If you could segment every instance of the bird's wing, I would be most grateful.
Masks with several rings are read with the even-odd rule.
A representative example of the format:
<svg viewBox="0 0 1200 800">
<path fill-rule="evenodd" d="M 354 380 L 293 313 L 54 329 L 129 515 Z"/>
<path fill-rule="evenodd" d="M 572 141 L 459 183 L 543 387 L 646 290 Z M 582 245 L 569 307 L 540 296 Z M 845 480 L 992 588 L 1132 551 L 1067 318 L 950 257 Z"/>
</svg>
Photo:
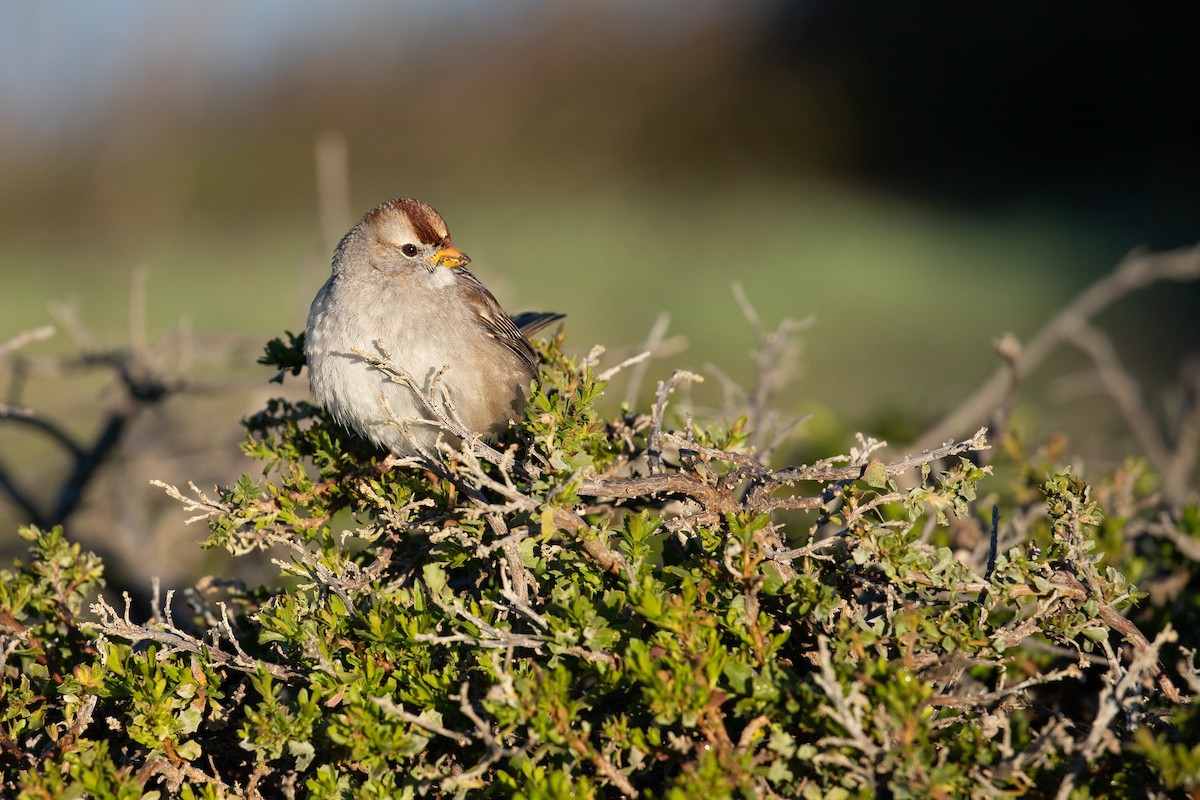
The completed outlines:
<svg viewBox="0 0 1200 800">
<path fill-rule="evenodd" d="M 473 274 L 463 267 L 453 268 L 459 279 L 458 283 L 463 299 L 476 309 L 480 322 L 486 333 L 520 357 L 532 372 L 536 364 L 536 356 L 521 330 L 501 307 L 494 297 Z"/>
<path fill-rule="evenodd" d="M 526 337 L 532 336 L 554 322 L 564 318 L 564 314 L 552 312 L 523 312 L 511 317 L 514 323 Z"/>
</svg>

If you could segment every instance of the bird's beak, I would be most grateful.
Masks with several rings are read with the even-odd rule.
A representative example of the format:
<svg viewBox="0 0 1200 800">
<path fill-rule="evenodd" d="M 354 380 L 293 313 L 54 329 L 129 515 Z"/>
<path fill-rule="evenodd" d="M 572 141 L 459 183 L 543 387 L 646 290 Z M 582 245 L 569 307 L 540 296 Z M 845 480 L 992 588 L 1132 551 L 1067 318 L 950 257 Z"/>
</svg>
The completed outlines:
<svg viewBox="0 0 1200 800">
<path fill-rule="evenodd" d="M 470 263 L 471 259 L 455 247 L 451 246 L 446 246 L 435 253 L 432 260 L 435 265 L 450 268 L 462 266 Z"/>
</svg>

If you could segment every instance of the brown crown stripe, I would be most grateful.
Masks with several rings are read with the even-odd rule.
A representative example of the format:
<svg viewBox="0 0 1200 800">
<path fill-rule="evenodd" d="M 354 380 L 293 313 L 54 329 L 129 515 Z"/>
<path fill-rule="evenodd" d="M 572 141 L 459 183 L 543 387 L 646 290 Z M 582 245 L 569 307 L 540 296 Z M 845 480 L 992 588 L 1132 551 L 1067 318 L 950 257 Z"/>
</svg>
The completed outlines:
<svg viewBox="0 0 1200 800">
<path fill-rule="evenodd" d="M 423 202 L 410 198 L 398 198 L 382 204 L 368 213 L 364 218 L 364 223 L 371 224 L 380 216 L 389 212 L 394 212 L 406 216 L 420 241 L 426 244 L 443 246 L 450 243 L 450 237 L 444 222 L 436 210 Z"/>
</svg>

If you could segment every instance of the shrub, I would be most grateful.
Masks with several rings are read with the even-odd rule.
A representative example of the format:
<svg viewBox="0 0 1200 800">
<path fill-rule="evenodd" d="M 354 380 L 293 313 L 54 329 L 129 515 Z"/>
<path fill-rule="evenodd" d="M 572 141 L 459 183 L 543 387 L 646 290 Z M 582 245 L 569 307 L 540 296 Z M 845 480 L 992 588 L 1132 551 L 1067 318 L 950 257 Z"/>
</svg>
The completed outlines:
<svg viewBox="0 0 1200 800">
<path fill-rule="evenodd" d="M 1166 623 L 1167 599 L 1150 605 L 1139 622 L 1158 631 L 1151 642 L 1123 613 L 1143 598 L 1122 570 L 1191 572 L 1177 546 L 1200 532 L 1196 509 L 1165 519 L 1151 500 L 1154 479 L 1136 464 L 1094 487 L 1011 436 L 993 465 L 984 465 L 985 433 L 909 458 L 885 462 L 878 442 L 863 437 L 846 455 L 773 471 L 749 445 L 747 419 L 669 422 L 672 390 L 694 376 L 680 372 L 663 382 L 648 412 L 625 407 L 606 417 L 596 407 L 612 372 L 597 374 L 596 357 L 566 357 L 560 337 L 540 349 L 543 367 L 521 427 L 497 447 L 466 435 L 448 408 L 440 422 L 466 443 L 405 462 L 377 453 L 306 403 L 274 400 L 247 421 L 246 451 L 265 469 L 217 492 L 167 490 L 212 529 L 207 544 L 238 556 L 264 549 L 277 554 L 279 585 L 251 587 L 209 579 L 178 604 L 171 591 L 145 624 L 98 598 L 87 616 L 82 608 L 101 583 L 101 564 L 55 531 L 28 530 L 33 557 L 0 581 L 0 619 L 5 659 L 0 745 L 5 795 L 37 797 L 898 797 L 1171 795 L 1200 787 L 1200 740 L 1195 701 L 1181 695 L 1176 680 L 1200 691 L 1190 660 L 1180 661 L 1174 679 L 1161 662 L 1176 633 Z M 300 340 L 271 343 L 265 363 L 294 374 L 303 362 Z M 1149 524 L 1170 524 L 1175 541 L 1150 535 Z M 380 358 L 373 366 L 401 382 L 408 378 Z M 1195 611 L 1195 589 L 1180 596 Z"/>
</svg>

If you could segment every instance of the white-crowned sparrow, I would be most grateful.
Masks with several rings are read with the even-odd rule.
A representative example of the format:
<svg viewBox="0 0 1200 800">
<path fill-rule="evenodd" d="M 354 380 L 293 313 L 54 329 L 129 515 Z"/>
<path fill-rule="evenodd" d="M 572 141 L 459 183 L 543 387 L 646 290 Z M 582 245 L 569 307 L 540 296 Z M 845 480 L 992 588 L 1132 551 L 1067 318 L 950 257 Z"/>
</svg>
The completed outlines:
<svg viewBox="0 0 1200 800">
<path fill-rule="evenodd" d="M 536 357 L 526 337 L 563 316 L 558 314 L 522 314 L 514 321 L 465 265 L 471 260 L 453 245 L 445 222 L 431 206 L 411 198 L 397 198 L 372 209 L 341 239 L 332 261 L 333 274 L 316 295 L 309 314 L 305 346 L 312 394 L 337 422 L 398 455 L 407 456 L 432 449 L 441 430 L 433 421 L 425 397 L 440 403 L 443 389 L 460 421 L 471 431 L 490 438 L 521 417 L 529 386 L 536 373 Z M 417 386 L 410 386 L 369 365 L 361 353 L 390 358 Z"/>
</svg>

